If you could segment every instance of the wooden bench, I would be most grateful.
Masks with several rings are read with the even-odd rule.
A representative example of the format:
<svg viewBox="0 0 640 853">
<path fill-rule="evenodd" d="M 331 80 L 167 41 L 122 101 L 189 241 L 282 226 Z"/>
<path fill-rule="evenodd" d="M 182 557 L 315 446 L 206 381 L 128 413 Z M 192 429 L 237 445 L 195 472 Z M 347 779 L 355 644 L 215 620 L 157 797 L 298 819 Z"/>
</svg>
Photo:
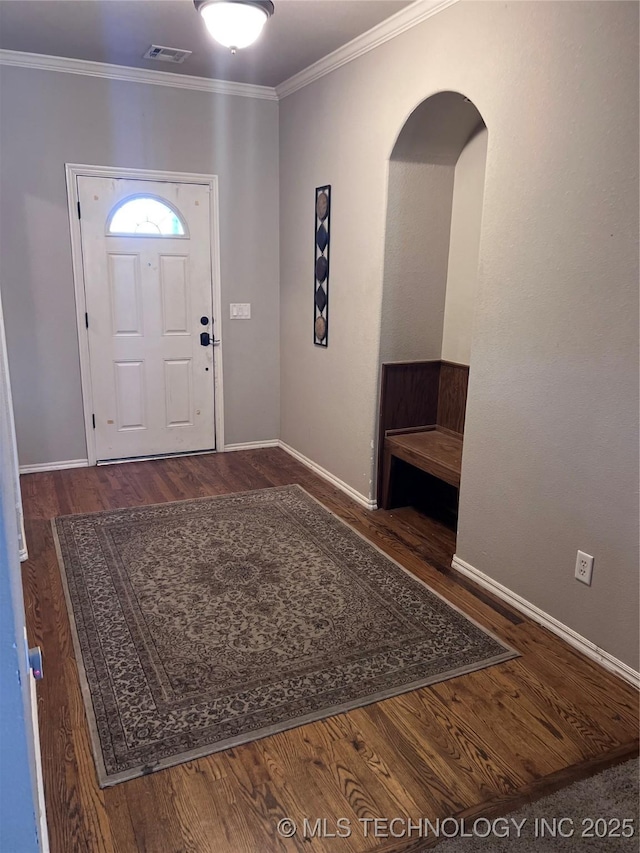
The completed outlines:
<svg viewBox="0 0 640 853">
<path fill-rule="evenodd" d="M 392 509 L 394 486 L 397 479 L 397 460 L 401 461 L 459 489 L 468 375 L 468 367 L 440 361 L 393 363 L 383 365 L 380 412 L 378 503 L 381 508 Z"/>
</svg>

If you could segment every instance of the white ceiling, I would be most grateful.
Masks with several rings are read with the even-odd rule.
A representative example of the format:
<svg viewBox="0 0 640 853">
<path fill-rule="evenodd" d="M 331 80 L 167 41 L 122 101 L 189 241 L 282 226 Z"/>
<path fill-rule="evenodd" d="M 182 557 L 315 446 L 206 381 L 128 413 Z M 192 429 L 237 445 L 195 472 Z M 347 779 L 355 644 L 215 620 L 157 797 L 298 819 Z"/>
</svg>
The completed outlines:
<svg viewBox="0 0 640 853">
<path fill-rule="evenodd" d="M 267 23 L 258 42 L 233 56 L 210 37 L 191 0 L 0 0 L 0 48 L 18 51 L 87 60 L 209 78 L 274 87 L 409 5 L 411 0 L 275 0 L 275 13 Z M 141 59 L 151 43 L 193 51 L 183 65 Z"/>
</svg>

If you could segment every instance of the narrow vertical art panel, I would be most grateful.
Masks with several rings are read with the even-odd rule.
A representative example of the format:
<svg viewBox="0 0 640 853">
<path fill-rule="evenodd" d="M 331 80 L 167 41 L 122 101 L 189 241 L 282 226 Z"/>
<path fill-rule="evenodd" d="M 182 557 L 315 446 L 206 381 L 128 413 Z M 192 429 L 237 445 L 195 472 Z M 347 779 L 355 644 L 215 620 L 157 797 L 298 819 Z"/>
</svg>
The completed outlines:
<svg viewBox="0 0 640 853">
<path fill-rule="evenodd" d="M 315 253 L 314 276 L 314 345 L 327 347 L 328 343 L 329 274 L 330 224 L 330 208 L 331 186 L 327 185 L 315 189 L 315 226 L 314 239 Z"/>
</svg>

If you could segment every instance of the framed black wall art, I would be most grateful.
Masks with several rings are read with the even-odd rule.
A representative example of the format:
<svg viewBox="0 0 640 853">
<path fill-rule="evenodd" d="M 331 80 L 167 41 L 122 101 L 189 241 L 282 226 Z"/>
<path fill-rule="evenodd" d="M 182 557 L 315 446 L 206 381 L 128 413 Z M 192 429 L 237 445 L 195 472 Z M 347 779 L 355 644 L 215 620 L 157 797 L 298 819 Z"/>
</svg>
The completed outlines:
<svg viewBox="0 0 640 853">
<path fill-rule="evenodd" d="M 314 266 L 314 344 L 318 346 L 327 347 L 328 343 L 329 276 L 330 221 L 331 185 L 316 188 L 315 193 Z"/>
</svg>

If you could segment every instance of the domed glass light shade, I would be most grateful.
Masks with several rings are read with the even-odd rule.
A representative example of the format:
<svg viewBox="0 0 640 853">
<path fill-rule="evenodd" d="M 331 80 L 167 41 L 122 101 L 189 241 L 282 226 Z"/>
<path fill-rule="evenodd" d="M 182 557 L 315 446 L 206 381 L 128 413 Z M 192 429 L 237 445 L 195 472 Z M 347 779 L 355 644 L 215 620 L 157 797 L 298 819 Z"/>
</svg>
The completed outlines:
<svg viewBox="0 0 640 853">
<path fill-rule="evenodd" d="M 253 43 L 258 38 L 267 19 L 273 14 L 274 8 L 272 0 L 194 0 L 196 8 L 200 12 L 211 35 L 220 44 L 233 50 L 246 47 Z"/>
</svg>

